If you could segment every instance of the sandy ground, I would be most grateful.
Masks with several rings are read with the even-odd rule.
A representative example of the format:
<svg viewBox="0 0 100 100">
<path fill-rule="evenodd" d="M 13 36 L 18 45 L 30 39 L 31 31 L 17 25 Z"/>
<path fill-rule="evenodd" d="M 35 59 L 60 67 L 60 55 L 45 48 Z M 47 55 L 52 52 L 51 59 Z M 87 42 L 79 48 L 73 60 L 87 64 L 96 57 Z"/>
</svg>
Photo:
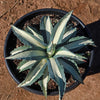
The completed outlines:
<svg viewBox="0 0 100 100">
<path fill-rule="evenodd" d="M 17 88 L 16 89 L 17 85 L 11 77 L 8 72 L 5 65 L 3 53 L 5 38 L 6 40 L 6 36 L 10 28 L 11 23 L 12 24 L 19 18 L 25 14 L 29 12 L 37 9 L 46 8 L 56 8 L 61 9 L 67 11 L 74 10 L 74 14 L 84 22 L 90 31 L 95 42 L 98 47 L 95 50 L 95 54 L 92 66 L 91 72 L 86 78 L 84 81 L 85 84 L 79 86 L 70 92 L 65 94 L 63 98 L 63 100 L 100 100 L 100 60 L 99 62 L 100 56 L 100 0 L 0 0 L 0 100 L 45 100 L 44 96 L 42 96 L 35 94 L 29 92 L 21 88 Z M 58 95 L 56 96 L 48 96 L 48 99 L 46 100 L 58 100 Z"/>
</svg>

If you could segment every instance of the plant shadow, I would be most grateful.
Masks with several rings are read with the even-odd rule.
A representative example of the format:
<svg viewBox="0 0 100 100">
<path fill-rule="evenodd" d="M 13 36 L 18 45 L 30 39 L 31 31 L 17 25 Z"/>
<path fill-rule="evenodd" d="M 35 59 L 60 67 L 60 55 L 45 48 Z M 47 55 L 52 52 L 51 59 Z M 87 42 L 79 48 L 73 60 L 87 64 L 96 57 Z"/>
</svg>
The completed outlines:
<svg viewBox="0 0 100 100">
<path fill-rule="evenodd" d="M 91 68 L 88 74 L 89 75 L 95 74 L 100 72 L 100 20 L 97 21 L 87 25 L 86 26 L 90 33 L 92 38 L 95 43 L 97 47 L 94 49 L 93 60 L 91 66 Z"/>
</svg>

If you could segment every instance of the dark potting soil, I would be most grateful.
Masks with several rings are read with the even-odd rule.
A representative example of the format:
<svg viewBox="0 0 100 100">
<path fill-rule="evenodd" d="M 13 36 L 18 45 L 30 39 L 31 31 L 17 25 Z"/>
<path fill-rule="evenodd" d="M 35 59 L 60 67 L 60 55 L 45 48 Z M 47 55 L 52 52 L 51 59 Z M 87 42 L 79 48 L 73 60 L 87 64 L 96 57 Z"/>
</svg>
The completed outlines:
<svg viewBox="0 0 100 100">
<path fill-rule="evenodd" d="M 40 27 L 39 26 L 40 20 L 43 15 L 41 15 L 37 16 L 37 17 L 30 20 L 26 21 L 23 27 L 22 28 L 24 31 L 26 27 L 27 26 L 32 26 L 39 30 Z M 85 71 L 89 64 L 90 52 L 91 51 L 85 52 L 86 50 L 87 49 L 83 49 L 83 50 L 85 53 L 86 54 L 84 55 L 88 58 L 86 63 L 81 64 L 77 65 L 79 66 L 80 75 L 82 76 L 85 72 Z M 48 91 L 53 91 L 58 90 L 57 84 L 51 79 L 50 80 L 48 83 Z M 74 82 L 75 84 L 75 81 L 71 75 L 70 74 L 66 74 L 65 72 L 66 79 L 66 83 L 67 81 L 66 87 L 68 87 L 72 85 Z M 50 16 L 53 26 L 58 22 L 61 17 L 62 16 L 50 14 L 49 15 Z M 28 72 L 29 71 L 25 71 L 20 73 L 26 74 L 25 75 L 24 77 L 20 75 L 18 76 L 23 80 L 24 80 Z M 16 46 L 16 48 L 21 46 L 24 45 L 20 42 L 21 41 L 17 39 Z M 19 64 L 21 60 L 15 60 L 12 62 L 14 62 L 17 67 L 18 65 Z M 74 25 L 74 26 L 78 26 L 76 22 L 72 21 L 74 22 L 70 21 L 69 22 L 68 24 L 72 22 Z M 33 84 L 36 85 L 37 89 L 39 86 L 37 82 L 36 82 Z M 34 85 L 30 86 L 33 87 L 33 86 Z M 48 17 L 48 14 L 46 14 L 47 15 Z M 79 36 L 79 33 L 78 34 Z"/>
</svg>

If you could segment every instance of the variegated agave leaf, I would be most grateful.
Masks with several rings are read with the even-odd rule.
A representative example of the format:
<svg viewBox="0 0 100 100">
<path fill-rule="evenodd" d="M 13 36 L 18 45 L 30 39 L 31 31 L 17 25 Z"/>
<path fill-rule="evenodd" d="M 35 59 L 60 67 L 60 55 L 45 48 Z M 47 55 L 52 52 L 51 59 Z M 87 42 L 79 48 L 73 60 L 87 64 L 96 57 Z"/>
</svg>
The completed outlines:
<svg viewBox="0 0 100 100">
<path fill-rule="evenodd" d="M 80 82 L 81 83 L 83 83 L 82 79 L 80 75 L 77 71 L 75 67 L 74 66 L 76 65 L 74 65 L 67 61 L 68 62 L 63 61 L 65 60 L 59 59 L 65 70 L 72 75 L 75 79 L 76 80 Z"/>
<path fill-rule="evenodd" d="M 46 67 L 46 70 L 45 68 L 44 73 L 40 80 L 39 79 L 38 83 L 40 86 L 46 98 L 47 98 L 47 86 L 50 79 L 49 72 L 48 71 L 48 67 Z"/>
<path fill-rule="evenodd" d="M 77 32 L 77 28 L 73 28 L 71 29 L 64 34 L 63 37 L 62 43 L 63 43 L 69 40 L 70 38 L 75 36 Z"/>
<path fill-rule="evenodd" d="M 39 34 L 38 30 L 35 28 L 31 26 L 28 26 L 24 29 L 28 32 L 31 33 L 35 36 L 42 41 L 44 41 L 43 38 L 43 36 Z"/>
<path fill-rule="evenodd" d="M 5 58 L 8 59 L 20 59 L 33 60 L 39 60 L 45 58 L 46 58 L 46 53 L 44 51 L 40 50 L 36 50 L 30 49 L 31 50 L 26 50 L 22 52 L 17 53 L 8 57 Z"/>
<path fill-rule="evenodd" d="M 54 58 L 65 57 L 67 57 L 67 59 L 77 60 L 80 61 L 84 61 L 85 57 L 77 55 L 74 53 L 73 53 L 67 49 L 63 47 L 62 47 L 55 53 Z"/>
<path fill-rule="evenodd" d="M 68 42 L 69 43 L 64 46 L 73 52 L 76 52 L 80 50 L 82 48 L 87 45 L 90 45 L 95 46 L 94 42 L 90 39 L 86 38 L 88 37 L 80 36 L 75 37 L 71 38 Z"/>
<path fill-rule="evenodd" d="M 63 67 L 61 66 L 57 59 L 53 58 L 49 58 L 48 63 L 48 68 L 50 76 L 57 84 L 59 89 L 59 97 L 60 95 L 59 100 L 61 100 L 64 94 L 66 86 L 66 80 Z"/>
<path fill-rule="evenodd" d="M 51 37 L 51 39 L 49 43 L 52 41 L 53 41 L 53 44 L 60 44 L 62 40 L 63 36 L 65 32 L 66 26 L 70 18 L 73 11 L 72 11 L 68 13 L 60 19 L 58 23 L 54 26 L 53 31 Z"/>
<path fill-rule="evenodd" d="M 40 25 L 40 29 L 42 32 L 42 33 L 46 35 L 46 40 L 48 44 L 51 39 L 53 28 L 51 21 L 49 16 L 43 16 L 41 19 Z"/>
<path fill-rule="evenodd" d="M 37 60 L 32 60 L 26 61 L 28 60 L 22 60 L 19 64 L 17 68 L 19 71 L 20 72 L 24 71 L 28 69 L 31 69 L 37 62 Z"/>
<path fill-rule="evenodd" d="M 15 55 L 16 54 L 24 51 L 27 50 L 31 49 L 33 47 L 27 46 L 22 46 L 17 48 L 16 48 L 10 52 L 11 55 Z"/>
<path fill-rule="evenodd" d="M 37 66 L 33 66 L 28 74 L 23 82 L 18 85 L 18 87 L 30 86 L 31 85 L 35 82 L 42 76 L 45 69 L 47 65 L 46 63 L 47 61 L 48 60 L 44 59 L 40 61 L 38 65 L 37 63 Z"/>
<path fill-rule="evenodd" d="M 12 25 L 12 27 L 11 27 L 13 31 L 13 32 L 17 37 L 20 41 L 26 45 L 32 46 L 36 45 L 34 46 L 40 47 L 44 49 L 46 48 L 46 44 L 35 36 L 18 28 Z"/>
</svg>

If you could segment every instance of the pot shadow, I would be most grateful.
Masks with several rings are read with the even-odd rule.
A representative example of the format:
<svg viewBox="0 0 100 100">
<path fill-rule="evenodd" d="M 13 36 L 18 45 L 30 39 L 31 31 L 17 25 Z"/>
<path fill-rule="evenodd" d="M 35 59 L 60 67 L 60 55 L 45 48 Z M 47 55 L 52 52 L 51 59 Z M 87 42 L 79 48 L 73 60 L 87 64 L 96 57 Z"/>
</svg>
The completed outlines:
<svg viewBox="0 0 100 100">
<path fill-rule="evenodd" d="M 100 72 L 100 20 L 97 21 L 87 25 L 86 26 L 90 33 L 92 38 L 95 43 L 97 47 L 94 49 L 93 60 L 91 64 L 91 66 L 90 70 L 88 74 L 89 75 L 95 74 Z"/>
</svg>

